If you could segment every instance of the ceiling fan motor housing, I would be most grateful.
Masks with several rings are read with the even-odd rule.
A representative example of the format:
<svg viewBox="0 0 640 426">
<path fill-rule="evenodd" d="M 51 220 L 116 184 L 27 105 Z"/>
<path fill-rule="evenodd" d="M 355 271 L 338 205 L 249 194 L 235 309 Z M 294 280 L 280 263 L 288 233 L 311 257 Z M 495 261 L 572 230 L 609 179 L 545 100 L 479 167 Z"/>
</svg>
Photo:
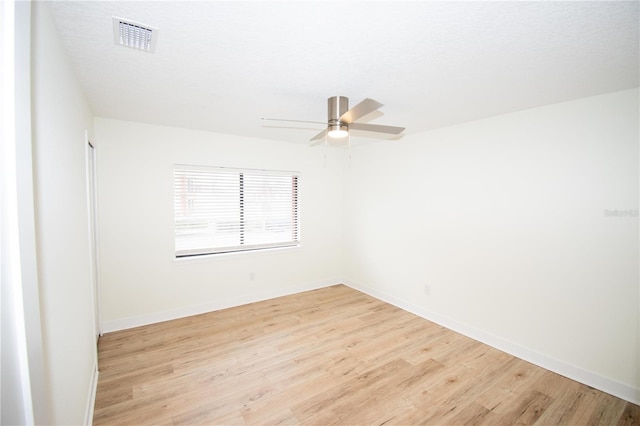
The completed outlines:
<svg viewBox="0 0 640 426">
<path fill-rule="evenodd" d="M 341 96 L 335 96 L 328 98 L 328 128 L 329 132 L 339 132 L 339 133 L 348 131 L 348 124 L 340 122 L 340 117 L 344 114 L 349 110 L 349 101 L 347 97 Z"/>
</svg>

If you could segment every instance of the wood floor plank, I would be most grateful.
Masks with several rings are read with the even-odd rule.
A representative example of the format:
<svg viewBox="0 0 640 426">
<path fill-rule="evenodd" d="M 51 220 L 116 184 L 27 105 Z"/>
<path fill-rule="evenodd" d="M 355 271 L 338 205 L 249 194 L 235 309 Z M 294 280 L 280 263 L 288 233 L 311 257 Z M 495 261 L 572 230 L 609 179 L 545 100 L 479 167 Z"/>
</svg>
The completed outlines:
<svg viewBox="0 0 640 426">
<path fill-rule="evenodd" d="M 104 335 L 99 342 L 99 380 L 94 415 L 95 425 L 328 425 L 415 425 L 506 424 L 639 425 L 640 410 L 637 406 L 540 368 L 347 287 L 340 285 Z"/>
<path fill-rule="evenodd" d="M 510 424 L 521 425 L 530 425 L 535 423 L 549 406 L 552 402 L 552 399 L 547 395 L 535 390 L 531 389 L 514 400 L 514 403 L 510 410 L 504 415 L 500 421 L 501 424 L 508 420 Z"/>
<path fill-rule="evenodd" d="M 618 422 L 618 426 L 629 425 L 640 425 L 640 406 L 635 405 L 631 404 L 626 404 L 624 411 L 620 417 Z"/>
<path fill-rule="evenodd" d="M 568 381 L 561 376 L 551 372 L 546 372 L 533 387 L 533 389 L 543 392 L 553 398 L 553 402 L 535 423 L 543 426 L 552 422 L 558 425 L 569 425 L 576 424 L 576 419 L 582 409 L 585 402 L 585 398 L 589 398 L 589 394 L 584 392 L 585 386 L 576 382 Z"/>
<path fill-rule="evenodd" d="M 482 405 L 476 403 L 472 403 L 467 405 L 451 418 L 451 424 L 468 425 L 475 425 L 495 421 L 492 416 L 496 415 Z"/>
<path fill-rule="evenodd" d="M 536 367 L 525 361 L 513 357 L 505 366 L 507 367 L 499 371 L 494 378 L 499 380 L 492 382 L 482 394 L 478 396 L 478 402 L 496 413 L 503 414 L 510 411 L 514 405 L 518 404 L 525 392 L 531 390 L 546 370 Z"/>
<path fill-rule="evenodd" d="M 586 402 L 581 408 L 581 414 L 575 421 L 590 425 L 614 425 L 618 423 L 625 409 L 628 404 L 621 400 L 610 395 L 603 393 L 591 388 L 586 387 L 588 397 L 584 399 Z"/>
</svg>

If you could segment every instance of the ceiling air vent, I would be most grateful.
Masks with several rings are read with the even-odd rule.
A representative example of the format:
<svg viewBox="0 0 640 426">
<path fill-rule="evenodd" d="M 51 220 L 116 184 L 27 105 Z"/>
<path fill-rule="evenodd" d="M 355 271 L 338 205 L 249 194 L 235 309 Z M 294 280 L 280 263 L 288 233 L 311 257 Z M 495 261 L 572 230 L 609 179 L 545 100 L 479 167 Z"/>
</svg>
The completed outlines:
<svg viewBox="0 0 640 426">
<path fill-rule="evenodd" d="M 158 29 L 147 25 L 113 16 L 113 20 L 114 40 L 115 44 L 152 53 L 156 51 L 155 50 L 158 34 Z"/>
</svg>

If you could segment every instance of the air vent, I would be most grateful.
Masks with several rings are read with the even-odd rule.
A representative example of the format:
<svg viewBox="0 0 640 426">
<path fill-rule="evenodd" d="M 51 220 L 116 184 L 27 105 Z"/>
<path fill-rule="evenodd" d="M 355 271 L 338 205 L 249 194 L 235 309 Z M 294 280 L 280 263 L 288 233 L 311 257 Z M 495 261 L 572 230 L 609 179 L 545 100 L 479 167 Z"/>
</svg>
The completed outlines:
<svg viewBox="0 0 640 426">
<path fill-rule="evenodd" d="M 114 40 L 115 44 L 152 53 L 156 51 L 155 50 L 158 34 L 158 29 L 147 25 L 113 16 L 113 22 Z"/>
</svg>

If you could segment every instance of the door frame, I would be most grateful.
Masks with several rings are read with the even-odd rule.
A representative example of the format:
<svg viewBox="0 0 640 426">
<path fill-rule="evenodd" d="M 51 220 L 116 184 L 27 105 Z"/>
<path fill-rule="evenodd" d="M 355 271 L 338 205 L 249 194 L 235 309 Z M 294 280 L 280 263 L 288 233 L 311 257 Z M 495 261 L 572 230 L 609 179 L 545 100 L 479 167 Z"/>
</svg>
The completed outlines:
<svg viewBox="0 0 640 426">
<path fill-rule="evenodd" d="M 86 165 L 87 207 L 89 232 L 90 264 L 94 309 L 95 335 L 97 341 L 102 334 L 101 303 L 101 295 L 99 277 L 99 251 L 97 200 L 96 148 L 89 139 L 88 132 L 85 129 Z"/>
</svg>

